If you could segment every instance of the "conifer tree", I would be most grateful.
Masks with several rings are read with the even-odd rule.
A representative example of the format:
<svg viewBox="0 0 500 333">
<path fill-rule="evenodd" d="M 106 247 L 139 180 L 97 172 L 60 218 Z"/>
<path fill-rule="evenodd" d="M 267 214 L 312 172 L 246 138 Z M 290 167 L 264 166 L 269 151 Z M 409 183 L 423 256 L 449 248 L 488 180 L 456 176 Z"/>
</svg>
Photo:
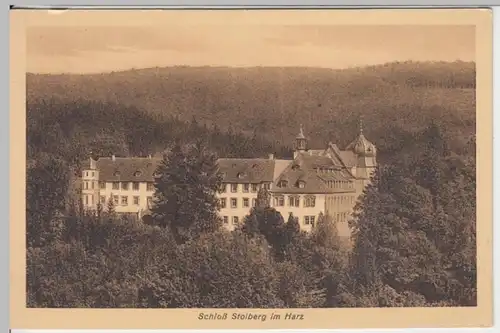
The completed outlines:
<svg viewBox="0 0 500 333">
<path fill-rule="evenodd" d="M 113 194 L 112 192 L 108 200 L 107 205 L 107 213 L 111 216 L 113 216 L 115 213 L 115 204 L 113 198 Z"/>
<path fill-rule="evenodd" d="M 256 206 L 257 207 L 261 208 L 265 208 L 270 207 L 270 204 L 271 196 L 268 190 L 262 186 L 259 190 L 257 195 Z"/>
<path fill-rule="evenodd" d="M 165 154 L 157 170 L 158 177 L 155 182 L 155 195 L 152 209 L 153 217 L 160 226 L 170 229 L 180 243 L 204 233 L 216 231 L 221 227 L 222 223 L 218 214 L 218 200 L 216 194 L 220 188 L 222 179 L 217 167 L 217 156 L 207 149 L 204 142 L 199 141 L 192 145 L 182 145 L 178 142 L 169 154 Z"/>
<path fill-rule="evenodd" d="M 446 277 L 442 264 L 442 256 L 438 249 L 426 233 L 432 220 L 432 197 L 428 190 L 424 189 L 409 178 L 405 177 L 400 171 L 396 172 L 390 168 L 378 170 L 372 184 L 368 186 L 355 213 L 355 220 L 351 222 L 354 242 L 353 256 L 354 278 L 356 283 L 355 288 L 359 291 L 364 290 L 365 296 L 378 290 L 385 284 L 397 293 L 415 293 L 425 297 L 429 303 L 442 300 L 445 296 L 445 286 L 443 282 Z"/>
<path fill-rule="evenodd" d="M 298 217 L 296 217 L 291 213 L 290 212 L 286 225 L 285 229 L 286 229 L 288 234 L 298 234 L 300 231 L 300 226 L 299 222 Z"/>
</svg>

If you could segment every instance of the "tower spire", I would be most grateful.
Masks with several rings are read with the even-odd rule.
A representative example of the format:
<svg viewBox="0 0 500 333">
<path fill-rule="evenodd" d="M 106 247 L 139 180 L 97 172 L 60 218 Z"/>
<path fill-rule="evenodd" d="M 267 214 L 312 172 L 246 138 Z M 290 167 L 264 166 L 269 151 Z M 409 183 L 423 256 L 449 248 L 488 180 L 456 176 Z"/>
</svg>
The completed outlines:
<svg viewBox="0 0 500 333">
<path fill-rule="evenodd" d="M 305 136 L 303 132 L 303 128 L 302 124 L 300 124 L 300 128 L 299 133 L 296 138 L 299 139 L 305 139 Z"/>
<path fill-rule="evenodd" d="M 359 133 L 362 134 L 363 134 L 363 115 L 360 115 L 359 124 Z"/>
<path fill-rule="evenodd" d="M 296 152 L 294 153 L 294 157 L 296 157 L 298 152 L 303 152 L 307 150 L 307 140 L 304 134 L 302 124 L 300 124 L 300 129 L 299 133 L 295 139 L 295 144 Z"/>
</svg>

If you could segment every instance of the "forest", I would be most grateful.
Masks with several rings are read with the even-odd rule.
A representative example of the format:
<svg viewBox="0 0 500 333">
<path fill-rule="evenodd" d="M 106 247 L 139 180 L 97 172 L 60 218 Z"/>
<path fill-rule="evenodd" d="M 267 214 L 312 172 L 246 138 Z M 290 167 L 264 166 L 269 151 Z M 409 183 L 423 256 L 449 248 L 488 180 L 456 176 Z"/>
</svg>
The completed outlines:
<svg viewBox="0 0 500 333">
<path fill-rule="evenodd" d="M 352 248 L 345 248 L 337 237 L 335 226 L 329 216 L 321 216 L 311 235 L 301 232 L 294 216 L 283 216 L 268 205 L 268 193 L 259 193 L 258 206 L 251 211 L 240 228 L 232 232 L 223 231 L 217 216 L 217 203 L 214 195 L 221 181 L 216 168 L 217 157 L 258 157 L 273 152 L 282 157 L 290 157 L 290 147 L 260 127 L 252 132 L 237 124 L 216 126 L 190 114 L 188 119 L 172 113 L 151 112 L 141 106 L 102 100 L 98 98 L 48 95 L 44 97 L 28 86 L 27 119 L 27 307 L 162 308 L 195 307 L 230 308 L 387 307 L 444 306 L 475 306 L 477 302 L 476 268 L 476 177 L 474 111 L 457 110 L 457 114 L 468 121 L 457 122 L 457 116 L 446 112 L 450 107 L 445 98 L 438 99 L 432 108 L 442 110 L 421 119 L 418 127 L 400 126 L 401 122 L 377 122 L 386 129 L 373 131 L 369 139 L 381 147 L 381 162 L 372 182 L 358 202 L 350 225 L 353 232 Z M 155 183 L 154 223 L 147 224 L 117 216 L 112 204 L 91 212 L 84 211 L 79 203 L 75 181 L 82 161 L 91 156 L 163 154 L 159 177 Z M 467 76 L 458 83 L 443 75 L 441 81 L 424 81 L 424 89 L 474 89 Z M 186 191 L 197 194 L 180 201 L 176 194 Z M 201 181 L 192 183 L 178 181 L 195 177 Z M 368 112 L 354 107 L 352 114 Z M 377 69 L 368 68 L 361 71 L 365 75 Z M 350 114 L 337 121 L 347 122 Z M 390 70 L 384 80 L 391 82 Z M 393 119 L 400 110 L 393 108 Z M 383 99 L 383 93 L 373 100 Z"/>
</svg>

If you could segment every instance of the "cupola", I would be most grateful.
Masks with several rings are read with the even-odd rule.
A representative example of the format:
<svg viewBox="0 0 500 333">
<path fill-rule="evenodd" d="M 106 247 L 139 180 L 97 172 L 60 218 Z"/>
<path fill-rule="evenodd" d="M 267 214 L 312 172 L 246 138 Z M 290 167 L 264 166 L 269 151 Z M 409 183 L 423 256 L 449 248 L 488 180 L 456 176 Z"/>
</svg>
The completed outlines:
<svg viewBox="0 0 500 333">
<path fill-rule="evenodd" d="M 376 148 L 374 144 L 367 140 L 363 133 L 363 127 L 362 120 L 360 120 L 359 134 L 357 138 L 347 146 L 346 150 L 350 150 L 352 151 L 359 156 L 375 156 L 376 154 Z"/>
</svg>

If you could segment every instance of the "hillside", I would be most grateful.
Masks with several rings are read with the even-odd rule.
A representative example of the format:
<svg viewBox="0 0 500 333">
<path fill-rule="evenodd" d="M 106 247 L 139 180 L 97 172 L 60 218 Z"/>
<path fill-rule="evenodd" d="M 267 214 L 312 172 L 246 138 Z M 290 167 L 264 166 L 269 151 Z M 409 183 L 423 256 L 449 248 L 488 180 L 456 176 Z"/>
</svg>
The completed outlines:
<svg viewBox="0 0 500 333">
<path fill-rule="evenodd" d="M 301 122 L 315 147 L 320 146 L 330 140 L 345 145 L 355 134 L 359 115 L 364 116 L 366 134 L 383 150 L 397 149 L 398 136 L 421 129 L 432 121 L 438 124 L 458 150 L 475 131 L 475 64 L 462 62 L 446 63 L 426 63 L 404 62 L 369 67 L 339 70 L 308 68 L 268 68 L 264 67 L 248 68 L 177 67 L 144 69 L 93 75 L 49 75 L 27 74 L 27 96 L 29 102 L 55 98 L 67 102 L 82 100 L 111 103 L 134 107 L 149 113 L 176 116 L 184 120 L 190 120 L 194 115 L 198 121 L 209 125 L 216 123 L 222 128 L 232 127 L 236 130 L 251 134 L 256 128 L 260 135 L 289 145 Z"/>
</svg>

